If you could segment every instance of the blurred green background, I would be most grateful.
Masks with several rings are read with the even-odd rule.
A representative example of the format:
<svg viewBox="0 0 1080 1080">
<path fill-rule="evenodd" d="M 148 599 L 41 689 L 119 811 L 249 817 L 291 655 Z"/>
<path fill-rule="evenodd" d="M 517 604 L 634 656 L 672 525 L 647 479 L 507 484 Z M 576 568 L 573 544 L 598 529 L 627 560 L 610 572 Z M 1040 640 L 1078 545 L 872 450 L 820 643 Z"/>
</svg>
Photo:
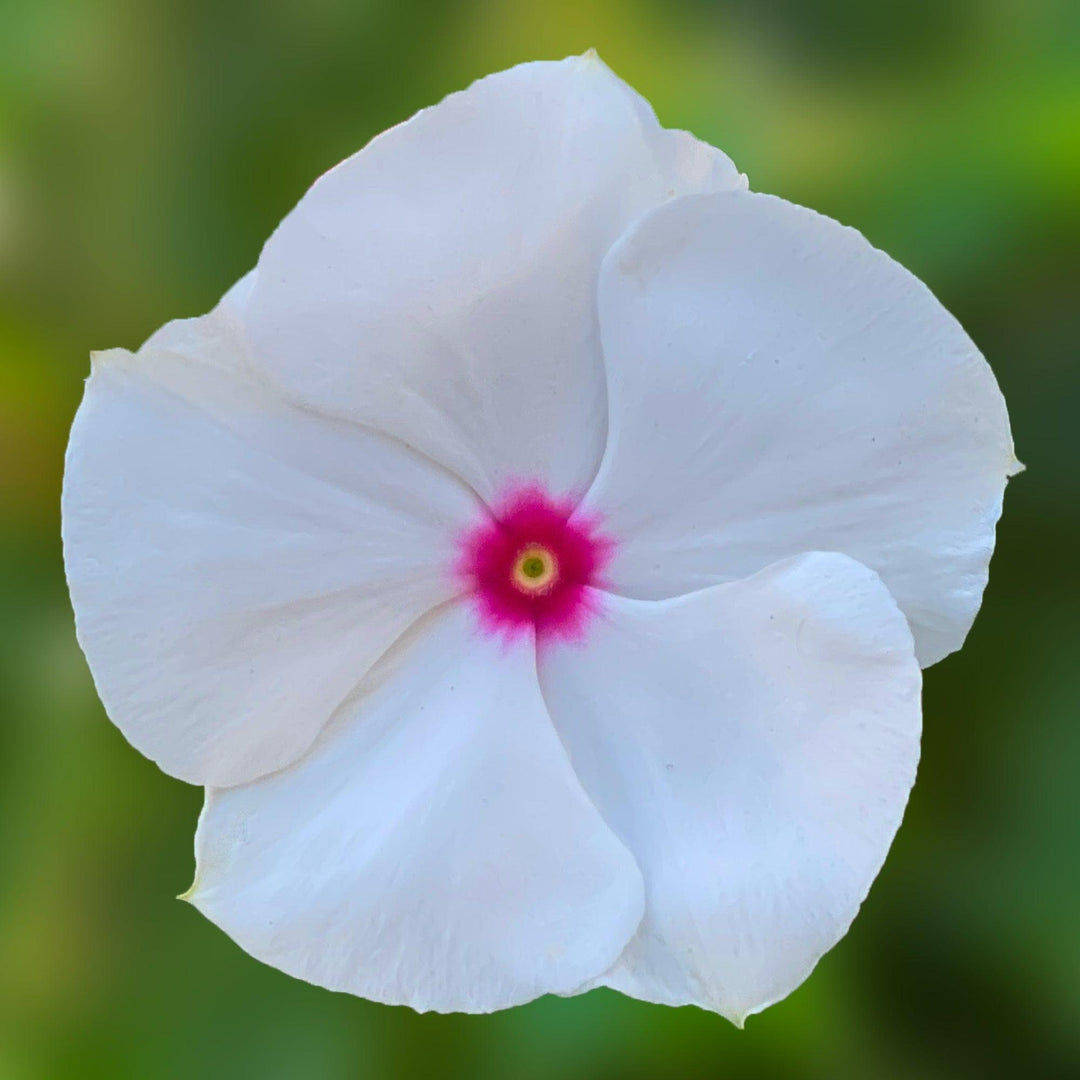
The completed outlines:
<svg viewBox="0 0 1080 1080">
<path fill-rule="evenodd" d="M 407 0 L 0 0 L 0 1080 L 63 1077 L 141 1078 L 549 1077 L 606 1080 L 618 1077 L 859 1078 L 1080 1078 L 1080 453 L 1080 272 L 1080 3 L 1048 0 L 956 0 L 492 3 Z M 592 47 L 652 101 L 665 124 L 688 128 L 727 150 L 756 187 L 810 205 L 855 226 L 925 279 L 982 345 L 1006 393 L 1025 474 L 1011 484 L 987 601 L 965 650 L 927 673 L 924 758 L 910 810 L 887 865 L 851 933 L 801 989 L 739 1031 L 703 1011 L 652 1007 L 606 991 L 479 1018 L 422 1016 L 317 990 L 255 963 L 175 896 L 189 883 L 199 791 L 164 777 L 106 722 L 74 639 L 60 561 L 58 503 L 63 447 L 93 347 L 135 346 L 165 319 L 205 311 L 256 259 L 262 240 L 317 175 L 381 130 L 478 76 L 525 59 L 560 56 Z"/>
</svg>

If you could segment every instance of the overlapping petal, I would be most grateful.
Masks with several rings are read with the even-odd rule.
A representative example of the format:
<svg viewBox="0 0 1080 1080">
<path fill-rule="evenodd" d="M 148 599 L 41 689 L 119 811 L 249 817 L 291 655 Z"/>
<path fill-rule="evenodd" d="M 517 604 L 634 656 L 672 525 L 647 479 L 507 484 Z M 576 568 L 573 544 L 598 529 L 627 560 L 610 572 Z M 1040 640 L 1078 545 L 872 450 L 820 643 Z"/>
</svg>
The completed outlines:
<svg viewBox="0 0 1080 1080">
<path fill-rule="evenodd" d="M 604 817 L 635 856 L 646 881 L 646 914 L 638 935 L 601 983 L 648 1000 L 672 1004 L 694 1003 L 723 1013 L 737 1022 L 790 992 L 846 930 L 879 869 L 896 830 L 915 776 L 920 734 L 920 675 L 906 621 L 877 575 L 843 555 L 816 553 L 781 562 L 747 579 L 661 602 L 605 597 L 606 617 L 594 626 L 586 648 L 554 643 L 541 652 L 540 673 L 545 700 L 584 787 Z"/>
<path fill-rule="evenodd" d="M 613 248 L 600 275 L 600 317 L 609 384 L 610 432 L 607 454 L 586 505 L 603 512 L 612 531 L 624 540 L 608 573 L 616 590 L 640 597 L 670 596 L 753 573 L 777 559 L 811 550 L 843 551 L 879 572 L 911 622 L 921 662 L 930 664 L 961 645 L 982 599 L 1006 477 L 1017 470 L 1004 402 L 988 365 L 959 325 L 918 280 L 853 230 L 775 197 L 746 192 L 682 198 L 650 213 Z"/>
<path fill-rule="evenodd" d="M 639 214 L 678 194 L 741 187 L 745 182 L 723 154 L 683 132 L 662 130 L 649 106 L 592 54 L 556 62 L 529 63 L 489 77 L 390 130 L 321 178 L 282 223 L 262 252 L 250 310 L 250 332 L 259 365 L 297 399 L 395 435 L 459 473 L 485 498 L 493 497 L 506 481 L 543 477 L 554 492 L 583 491 L 596 472 L 605 434 L 605 390 L 595 313 L 597 268 L 612 243 Z"/>
<path fill-rule="evenodd" d="M 419 1010 L 484 1012 L 523 1002 L 546 992 L 571 993 L 613 963 L 639 923 L 643 905 L 641 877 L 631 856 L 610 831 L 580 788 L 542 702 L 531 641 L 510 645 L 476 636 L 469 611 L 456 603 L 429 617 L 419 631 L 387 655 L 358 694 L 341 708 L 303 762 L 251 785 L 210 793 L 198 828 L 197 879 L 188 898 L 253 955 L 297 977 L 383 1002 L 408 1004 Z"/>
<path fill-rule="evenodd" d="M 209 317 L 169 324 L 136 355 L 117 350 L 98 355 L 73 427 L 67 459 L 63 504 L 65 559 L 79 636 L 107 712 L 132 743 L 170 773 L 197 783 L 236 784 L 282 767 L 301 754 L 369 667 L 414 619 L 458 590 L 445 565 L 454 533 L 476 513 L 475 496 L 446 471 L 391 440 L 290 406 L 248 369 L 239 319 L 251 281 L 245 279 Z"/>
</svg>

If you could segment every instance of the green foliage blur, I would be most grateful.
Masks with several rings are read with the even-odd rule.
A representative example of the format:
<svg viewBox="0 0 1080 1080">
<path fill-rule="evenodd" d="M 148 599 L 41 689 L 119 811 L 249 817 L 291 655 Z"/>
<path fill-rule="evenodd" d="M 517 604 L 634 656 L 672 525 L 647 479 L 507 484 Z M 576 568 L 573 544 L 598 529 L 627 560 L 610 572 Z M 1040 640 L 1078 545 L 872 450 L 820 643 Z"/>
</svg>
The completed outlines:
<svg viewBox="0 0 1080 1080">
<path fill-rule="evenodd" d="M 1080 1078 L 1080 453 L 1080 5 L 1073 0 L 730 0 L 560 0 L 528 2 L 392 0 L 0 0 L 0 1080 L 439 1077 L 593 1080 L 710 1077 L 881 1080 Z M 850 934 L 789 999 L 750 1021 L 744 1033 L 704 1011 L 649 1006 L 606 991 L 476 1018 L 416 1014 L 318 990 L 256 963 L 175 896 L 189 884 L 200 792 L 159 774 L 106 720 L 75 642 L 60 560 L 58 501 L 65 439 L 94 347 L 135 346 L 166 319 L 203 312 L 256 260 L 262 241 L 316 176 L 381 130 L 479 76 L 528 58 L 557 57 L 591 47 L 652 102 L 666 125 L 687 128 L 727 150 L 756 187 L 814 207 L 858 228 L 924 279 L 983 347 L 1010 403 L 1018 453 L 1029 470 L 1011 483 L 986 602 L 965 650 L 926 673 L 924 757 L 913 800 L 890 859 Z"/>
</svg>

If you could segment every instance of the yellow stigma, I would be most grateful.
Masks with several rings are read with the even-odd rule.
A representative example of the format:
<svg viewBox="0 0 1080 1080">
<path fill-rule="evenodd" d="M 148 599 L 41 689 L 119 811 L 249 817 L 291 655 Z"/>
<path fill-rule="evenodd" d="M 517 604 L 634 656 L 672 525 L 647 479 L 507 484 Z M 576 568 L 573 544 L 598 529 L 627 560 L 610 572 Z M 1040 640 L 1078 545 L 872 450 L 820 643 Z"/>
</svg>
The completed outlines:
<svg viewBox="0 0 1080 1080">
<path fill-rule="evenodd" d="M 512 570 L 512 582 L 518 590 L 531 595 L 541 595 L 549 590 L 558 580 L 558 563 L 552 551 L 542 545 L 529 545 L 519 552 L 514 562 Z"/>
</svg>

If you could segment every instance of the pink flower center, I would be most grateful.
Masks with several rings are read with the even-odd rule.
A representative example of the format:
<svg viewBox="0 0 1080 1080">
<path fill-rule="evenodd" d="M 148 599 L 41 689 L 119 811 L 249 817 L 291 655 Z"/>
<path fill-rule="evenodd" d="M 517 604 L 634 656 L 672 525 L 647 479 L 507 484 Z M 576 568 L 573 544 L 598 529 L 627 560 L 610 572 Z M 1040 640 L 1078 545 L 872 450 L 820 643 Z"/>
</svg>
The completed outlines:
<svg viewBox="0 0 1080 1080">
<path fill-rule="evenodd" d="M 496 504 L 489 517 L 463 534 L 457 570 L 473 596 L 482 626 L 487 632 L 511 636 L 534 628 L 538 639 L 554 636 L 580 640 L 590 615 L 596 612 L 597 599 L 590 587 L 600 584 L 599 574 L 611 557 L 614 542 L 598 533 L 598 522 L 575 513 L 574 501 L 553 499 L 540 486 L 515 487 Z"/>
</svg>

